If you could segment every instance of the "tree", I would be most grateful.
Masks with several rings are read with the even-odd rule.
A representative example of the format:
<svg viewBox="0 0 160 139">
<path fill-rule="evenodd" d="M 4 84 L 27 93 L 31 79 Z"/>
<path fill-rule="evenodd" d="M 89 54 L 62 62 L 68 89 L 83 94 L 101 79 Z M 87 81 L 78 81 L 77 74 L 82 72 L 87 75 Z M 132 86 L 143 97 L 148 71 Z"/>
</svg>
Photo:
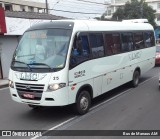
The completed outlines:
<svg viewBox="0 0 160 139">
<path fill-rule="evenodd" d="M 108 20 L 111 21 L 109 19 L 105 19 L 105 13 L 100 17 L 96 17 L 93 19 L 104 21 Z"/>
<path fill-rule="evenodd" d="M 143 0 L 131 0 L 131 2 L 127 2 L 124 6 L 123 8 L 118 8 L 116 12 L 113 14 L 112 19 L 112 20 L 117 21 L 117 20 L 120 21 L 127 19 L 138 19 L 143 18 L 148 19 L 149 23 L 153 25 L 154 27 L 156 26 L 155 19 L 155 14 L 153 13 L 157 12 L 151 8 L 153 7 L 148 6 L 148 4 Z"/>
</svg>

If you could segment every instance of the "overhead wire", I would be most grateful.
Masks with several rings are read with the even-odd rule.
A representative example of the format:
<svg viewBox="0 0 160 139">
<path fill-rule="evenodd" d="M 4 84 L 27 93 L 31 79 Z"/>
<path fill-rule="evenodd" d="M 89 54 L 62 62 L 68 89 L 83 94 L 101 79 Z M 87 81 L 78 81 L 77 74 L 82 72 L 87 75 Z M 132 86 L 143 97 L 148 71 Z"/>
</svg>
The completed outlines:
<svg viewBox="0 0 160 139">
<path fill-rule="evenodd" d="M 77 12 L 64 10 L 56 9 L 48 9 L 50 10 L 59 11 L 63 12 L 74 13 L 87 14 L 102 14 L 100 13 L 95 13 L 83 12 Z"/>
<path fill-rule="evenodd" d="M 76 0 L 71 2 L 77 3 L 76 2 L 76 1 L 79 2 L 88 3 L 100 5 L 110 5 L 110 3 L 109 2 L 103 3 L 96 2 L 84 0 Z M 70 0 L 66 0 L 64 1 L 68 1 Z"/>
<path fill-rule="evenodd" d="M 98 12 L 102 12 L 102 10 L 93 9 L 93 7 L 91 6 L 87 7 L 83 7 L 83 10 L 87 11 L 86 10 L 90 11 L 90 10 Z M 82 5 L 71 5 L 67 3 L 64 3 L 65 6 L 68 6 L 64 9 L 72 9 L 72 10 L 77 6 L 81 7 L 80 6 Z M 54 5 L 54 9 L 57 9 L 55 7 Z"/>
<path fill-rule="evenodd" d="M 83 12 L 77 11 L 63 10 L 55 8 L 54 7 L 58 5 L 57 4 L 61 3 L 59 2 L 65 2 L 62 0 L 58 0 L 60 1 L 57 1 L 55 5 L 53 7 L 52 9 L 48 9 L 50 10 L 62 12 L 72 13 L 85 14 L 102 14 L 102 11 L 96 12 Z M 75 0 L 78 2 L 72 1 L 72 3 L 81 4 L 88 3 L 102 5 L 108 5 L 108 4 L 96 2 L 84 0 Z M 70 3 L 69 7 L 73 8 L 76 6 L 72 7 Z M 67 1 L 70 2 L 69 0 L 65 0 L 66 3 Z M 83 2 L 84 3 L 79 3 L 79 2 Z M 86 9 L 86 8 L 84 9 L 89 10 L 91 9 Z"/>
</svg>

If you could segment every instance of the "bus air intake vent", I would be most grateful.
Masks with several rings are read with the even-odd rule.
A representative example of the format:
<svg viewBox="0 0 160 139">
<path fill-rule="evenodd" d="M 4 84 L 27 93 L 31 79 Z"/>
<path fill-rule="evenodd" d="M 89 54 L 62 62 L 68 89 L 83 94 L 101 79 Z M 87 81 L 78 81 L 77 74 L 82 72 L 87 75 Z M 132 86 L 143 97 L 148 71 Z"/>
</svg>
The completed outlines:
<svg viewBox="0 0 160 139">
<path fill-rule="evenodd" d="M 41 98 L 44 88 L 44 84 L 29 84 L 19 83 L 15 83 L 17 91 L 20 97 L 23 99 L 37 100 L 41 100 Z M 32 98 L 28 98 L 24 97 L 24 94 L 29 94 L 35 97 Z"/>
</svg>

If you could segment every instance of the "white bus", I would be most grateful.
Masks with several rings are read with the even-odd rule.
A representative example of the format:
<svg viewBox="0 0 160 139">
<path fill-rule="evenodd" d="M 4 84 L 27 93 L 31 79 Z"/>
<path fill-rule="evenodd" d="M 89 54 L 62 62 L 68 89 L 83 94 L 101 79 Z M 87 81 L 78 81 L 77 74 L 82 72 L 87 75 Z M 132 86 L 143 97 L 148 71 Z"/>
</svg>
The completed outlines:
<svg viewBox="0 0 160 139">
<path fill-rule="evenodd" d="M 155 66 L 155 43 L 153 27 L 147 23 L 126 23 L 122 22 L 100 21 L 70 20 L 58 20 L 33 26 L 26 31 L 20 41 L 14 53 L 9 74 L 9 84 L 11 96 L 14 101 L 27 104 L 32 108 L 36 108 L 40 106 L 63 106 L 73 104 L 79 114 L 83 114 L 87 113 L 91 105 L 91 100 L 96 97 L 125 83 L 130 82 L 135 87 L 138 85 L 139 77 L 145 72 Z"/>
</svg>

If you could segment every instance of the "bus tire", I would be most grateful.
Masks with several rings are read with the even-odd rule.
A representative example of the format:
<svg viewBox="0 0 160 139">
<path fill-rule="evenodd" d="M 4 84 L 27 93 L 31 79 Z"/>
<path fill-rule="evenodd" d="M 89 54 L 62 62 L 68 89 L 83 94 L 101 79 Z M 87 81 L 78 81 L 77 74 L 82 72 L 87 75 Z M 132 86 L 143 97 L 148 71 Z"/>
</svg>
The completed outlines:
<svg viewBox="0 0 160 139">
<path fill-rule="evenodd" d="M 133 74 L 133 78 L 131 82 L 132 87 L 137 87 L 139 83 L 140 76 L 140 72 L 137 70 L 135 70 Z"/>
<path fill-rule="evenodd" d="M 76 108 L 76 112 L 81 115 L 83 115 L 87 113 L 88 112 L 91 105 L 91 97 L 88 91 L 84 90 L 82 90 L 78 96 L 76 102 L 76 106 L 75 104 Z"/>
</svg>

